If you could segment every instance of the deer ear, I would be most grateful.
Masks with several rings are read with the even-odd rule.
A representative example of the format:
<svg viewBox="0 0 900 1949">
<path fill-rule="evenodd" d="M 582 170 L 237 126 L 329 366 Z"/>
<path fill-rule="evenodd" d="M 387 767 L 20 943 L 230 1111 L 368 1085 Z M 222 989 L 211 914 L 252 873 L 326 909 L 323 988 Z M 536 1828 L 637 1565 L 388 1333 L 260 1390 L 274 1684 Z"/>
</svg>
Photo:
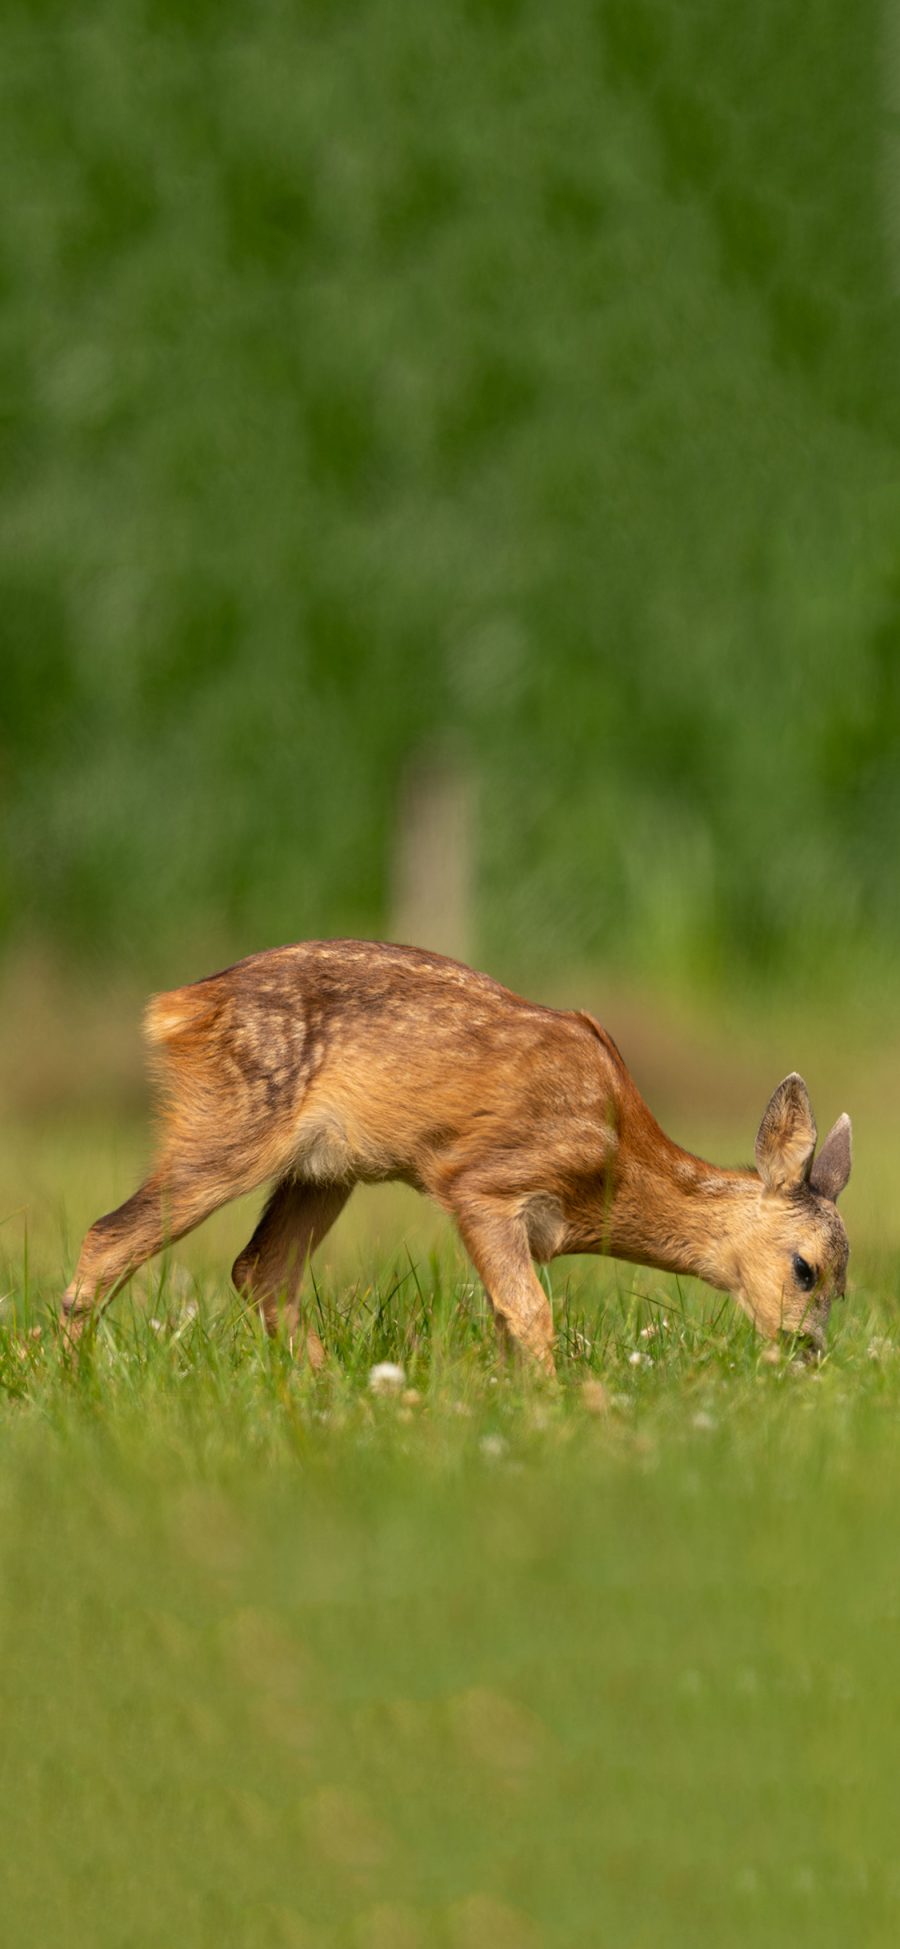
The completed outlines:
<svg viewBox="0 0 900 1949">
<path fill-rule="evenodd" d="M 756 1140 L 755 1152 L 757 1167 L 767 1190 L 788 1191 L 798 1188 L 806 1178 L 815 1148 L 817 1131 L 806 1086 L 798 1073 L 792 1073 L 785 1078 L 772 1095 L 763 1117 Z"/>
<path fill-rule="evenodd" d="M 852 1132 L 850 1117 L 845 1112 L 838 1119 L 824 1141 L 820 1150 L 813 1163 L 809 1178 L 810 1186 L 815 1192 L 835 1202 L 849 1181 L 852 1159 Z"/>
</svg>

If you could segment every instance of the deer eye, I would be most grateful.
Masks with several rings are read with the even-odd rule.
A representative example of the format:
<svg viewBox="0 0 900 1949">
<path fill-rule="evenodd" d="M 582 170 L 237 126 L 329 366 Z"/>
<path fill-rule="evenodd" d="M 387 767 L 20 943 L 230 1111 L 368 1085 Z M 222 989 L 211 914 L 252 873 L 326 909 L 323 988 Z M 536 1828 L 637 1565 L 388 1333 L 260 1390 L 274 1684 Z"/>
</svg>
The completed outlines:
<svg viewBox="0 0 900 1949">
<path fill-rule="evenodd" d="M 815 1270 L 800 1254 L 795 1254 L 793 1258 L 793 1269 L 796 1280 L 801 1289 L 810 1292 L 815 1284 L 817 1275 Z"/>
</svg>

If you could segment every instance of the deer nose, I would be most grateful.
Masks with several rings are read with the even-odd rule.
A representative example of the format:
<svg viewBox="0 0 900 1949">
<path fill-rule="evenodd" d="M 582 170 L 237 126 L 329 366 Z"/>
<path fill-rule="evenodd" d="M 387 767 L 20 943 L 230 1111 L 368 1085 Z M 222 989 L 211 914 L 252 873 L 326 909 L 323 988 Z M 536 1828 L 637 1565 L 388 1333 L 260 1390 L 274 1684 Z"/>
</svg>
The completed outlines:
<svg viewBox="0 0 900 1949">
<path fill-rule="evenodd" d="M 825 1352 L 826 1344 L 825 1320 L 808 1317 L 797 1330 L 783 1329 L 781 1337 L 787 1346 L 793 1349 L 794 1354 L 802 1360 L 810 1362 L 816 1359 Z"/>
<path fill-rule="evenodd" d="M 818 1359 L 825 1352 L 826 1344 L 826 1337 L 824 1327 L 817 1323 L 810 1326 L 799 1336 L 796 1342 L 796 1351 L 804 1361 L 811 1362 Z"/>
</svg>

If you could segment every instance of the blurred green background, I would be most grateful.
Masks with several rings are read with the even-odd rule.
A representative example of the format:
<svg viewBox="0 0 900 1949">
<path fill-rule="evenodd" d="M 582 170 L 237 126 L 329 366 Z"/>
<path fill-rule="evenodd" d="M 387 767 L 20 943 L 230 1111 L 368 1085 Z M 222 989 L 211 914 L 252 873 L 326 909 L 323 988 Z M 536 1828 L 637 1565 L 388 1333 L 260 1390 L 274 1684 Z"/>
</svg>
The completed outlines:
<svg viewBox="0 0 900 1949">
<path fill-rule="evenodd" d="M 883 10 L 817 0 L 795 16 L 777 0 L 556 0 L 311 1 L 250 7 L 219 0 L 89 0 L 74 13 L 51 0 L 9 0 L 0 58 L 0 372 L 3 436 L 0 566 L 0 923 L 6 948 L 172 983 L 204 970 L 207 945 L 226 955 L 310 934 L 396 931 L 404 839 L 432 768 L 463 802 L 462 947 L 502 974 L 592 966 L 678 990 L 816 993 L 838 1002 L 863 983 L 883 995 L 900 934 L 900 518 L 895 107 Z M 441 816 L 429 809 L 441 882 Z"/>
</svg>

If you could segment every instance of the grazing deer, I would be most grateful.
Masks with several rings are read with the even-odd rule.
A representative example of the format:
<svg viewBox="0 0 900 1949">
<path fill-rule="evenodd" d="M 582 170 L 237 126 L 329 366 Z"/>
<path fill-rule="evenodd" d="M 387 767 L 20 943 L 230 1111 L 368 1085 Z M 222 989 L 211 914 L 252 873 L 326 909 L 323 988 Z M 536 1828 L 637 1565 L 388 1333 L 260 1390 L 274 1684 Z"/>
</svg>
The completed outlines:
<svg viewBox="0 0 900 1949">
<path fill-rule="evenodd" d="M 226 970 L 150 1000 L 145 1025 L 163 1103 L 162 1143 L 154 1170 L 130 1199 L 90 1227 L 63 1303 L 63 1324 L 70 1335 L 149 1258 L 237 1196 L 273 1180 L 275 1189 L 231 1276 L 273 1331 L 283 1318 L 294 1336 L 300 1329 L 299 1290 L 306 1262 L 334 1222 L 357 1182 L 400 1180 L 431 1196 L 453 1217 L 503 1330 L 543 1368 L 553 1371 L 551 1308 L 532 1265 L 563 1253 L 602 1253 L 702 1279 L 731 1293 L 763 1335 L 799 1334 L 820 1349 L 833 1298 L 843 1295 L 849 1244 L 834 1202 L 849 1179 L 850 1119 L 841 1116 L 815 1158 L 816 1128 L 805 1084 L 793 1073 L 776 1088 L 758 1129 L 755 1170 L 721 1170 L 684 1151 L 665 1135 L 644 1103 L 613 1040 L 590 1015 L 535 1005 L 455 961 L 413 948 L 353 941 L 303 943 L 254 955 Z M 311 1332 L 306 1344 L 315 1365 L 324 1354 Z"/>
</svg>

